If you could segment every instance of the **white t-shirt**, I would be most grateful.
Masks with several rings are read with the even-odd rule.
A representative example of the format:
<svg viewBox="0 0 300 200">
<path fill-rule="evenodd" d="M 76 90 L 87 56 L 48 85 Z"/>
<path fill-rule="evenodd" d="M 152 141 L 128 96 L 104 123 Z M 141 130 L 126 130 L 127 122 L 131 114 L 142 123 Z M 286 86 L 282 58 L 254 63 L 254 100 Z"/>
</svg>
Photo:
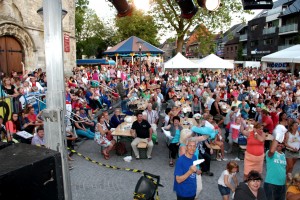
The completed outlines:
<svg viewBox="0 0 300 200">
<path fill-rule="evenodd" d="M 223 186 L 226 187 L 227 187 L 225 184 L 224 180 L 224 176 L 227 175 L 228 175 L 228 182 L 230 183 L 232 181 L 232 177 L 235 176 L 236 173 L 232 173 L 231 175 L 228 171 L 229 170 L 224 170 L 218 180 L 218 184 Z"/>
</svg>

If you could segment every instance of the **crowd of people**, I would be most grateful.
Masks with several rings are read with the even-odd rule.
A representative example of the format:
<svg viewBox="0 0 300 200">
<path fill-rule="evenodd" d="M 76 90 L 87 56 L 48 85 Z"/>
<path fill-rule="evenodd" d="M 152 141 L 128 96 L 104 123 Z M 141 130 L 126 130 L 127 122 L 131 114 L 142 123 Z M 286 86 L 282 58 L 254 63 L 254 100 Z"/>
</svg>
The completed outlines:
<svg viewBox="0 0 300 200">
<path fill-rule="evenodd" d="M 136 159 L 141 159 L 137 147 L 138 143 L 142 141 L 147 143 L 147 158 L 152 159 L 152 150 L 158 142 L 159 126 L 170 132 L 171 136 L 168 141 L 168 147 L 170 154 L 169 166 L 174 168 L 174 190 L 177 195 L 177 199 L 197 199 L 202 189 L 201 175 L 214 176 L 210 169 L 211 159 L 214 152 L 214 146 L 218 146 L 219 152 L 216 157 L 216 161 L 227 161 L 226 154 L 232 153 L 237 145 L 246 145 L 244 160 L 244 180 L 237 180 L 236 174 L 240 170 L 236 161 L 229 161 L 216 184 L 223 199 L 229 199 L 232 192 L 234 199 L 286 199 L 291 200 L 300 199 L 300 174 L 294 174 L 293 168 L 299 157 L 300 139 L 300 113 L 300 80 L 299 76 L 284 72 L 252 68 L 217 71 L 206 70 L 192 71 L 174 70 L 164 72 L 158 63 L 146 61 L 142 62 L 142 72 L 139 74 L 139 63 L 133 63 L 123 60 L 118 66 L 74 67 L 72 76 L 65 78 L 66 104 L 66 125 L 68 144 L 72 147 L 73 142 L 79 137 L 93 140 L 102 147 L 101 153 L 106 160 L 110 159 L 110 152 L 116 148 L 116 140 L 111 132 L 124 122 L 124 115 L 136 115 L 137 120 L 132 123 L 131 132 L 133 139 L 131 145 Z M 29 73 L 25 69 L 22 75 L 13 72 L 2 78 L 1 97 L 10 97 L 14 108 L 11 118 L 0 117 L 1 141 L 31 143 L 35 145 L 45 146 L 42 111 L 45 107 L 45 93 L 47 86 L 46 73 L 39 69 Z M 136 99 L 142 99 L 147 102 L 146 110 L 138 111 L 129 104 Z M 25 131 L 34 135 L 32 140 L 24 139 L 15 133 Z M 196 123 L 184 128 L 182 122 L 188 118 L 194 118 Z M 113 115 L 109 117 L 112 105 L 121 100 L 121 107 L 115 109 Z M 192 108 L 188 112 L 181 106 L 186 103 Z M 272 141 L 265 140 L 268 134 L 274 136 Z M 266 176 L 262 185 L 263 172 L 266 168 Z M 192 164 L 196 160 L 201 160 L 201 164 Z"/>
</svg>

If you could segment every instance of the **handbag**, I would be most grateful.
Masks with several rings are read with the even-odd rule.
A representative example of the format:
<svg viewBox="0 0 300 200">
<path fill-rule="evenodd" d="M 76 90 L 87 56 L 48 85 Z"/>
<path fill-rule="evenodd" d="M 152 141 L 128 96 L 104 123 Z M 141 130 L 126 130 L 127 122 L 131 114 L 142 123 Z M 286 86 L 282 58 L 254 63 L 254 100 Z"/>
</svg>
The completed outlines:
<svg viewBox="0 0 300 200">
<path fill-rule="evenodd" d="M 247 145 L 247 137 L 240 133 L 238 137 L 238 144 L 241 145 Z"/>
<path fill-rule="evenodd" d="M 106 134 L 106 138 L 110 141 L 114 140 L 113 139 L 113 137 L 110 131 Z"/>
</svg>

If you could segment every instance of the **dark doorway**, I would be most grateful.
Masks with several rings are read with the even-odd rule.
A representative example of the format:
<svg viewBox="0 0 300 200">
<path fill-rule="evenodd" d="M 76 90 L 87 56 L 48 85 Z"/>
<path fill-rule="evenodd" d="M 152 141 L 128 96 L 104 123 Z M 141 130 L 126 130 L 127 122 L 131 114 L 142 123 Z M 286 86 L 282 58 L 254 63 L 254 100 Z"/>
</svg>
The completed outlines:
<svg viewBox="0 0 300 200">
<path fill-rule="evenodd" d="M 11 71 L 15 71 L 19 73 L 23 72 L 22 71 L 22 67 L 21 62 L 23 61 L 24 55 L 23 57 L 23 52 L 21 44 L 13 37 L 7 36 L 4 36 L 0 37 L 0 71 L 2 71 L 7 75 L 11 75 Z"/>
</svg>

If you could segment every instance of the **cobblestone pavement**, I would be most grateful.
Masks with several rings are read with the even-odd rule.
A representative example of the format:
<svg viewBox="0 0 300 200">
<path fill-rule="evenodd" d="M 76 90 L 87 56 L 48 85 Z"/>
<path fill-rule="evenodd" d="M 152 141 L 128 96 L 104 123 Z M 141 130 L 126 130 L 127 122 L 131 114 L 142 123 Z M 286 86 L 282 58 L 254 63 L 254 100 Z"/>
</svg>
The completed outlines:
<svg viewBox="0 0 300 200">
<path fill-rule="evenodd" d="M 73 199 L 78 200 L 133 200 L 133 193 L 137 182 L 142 175 L 142 174 L 110 169 L 105 167 L 99 166 L 75 155 L 72 157 L 76 160 L 71 162 L 74 169 L 70 171 Z M 159 144 L 154 146 L 152 156 L 152 160 L 144 159 L 137 160 L 133 159 L 130 163 L 124 161 L 122 156 L 118 156 L 112 151 L 110 160 L 105 160 L 100 152 L 100 147 L 93 140 L 87 140 L 83 142 L 75 148 L 77 151 L 99 162 L 115 166 L 137 169 L 143 170 L 153 174 L 160 175 L 161 179 L 161 184 L 165 186 L 159 188 L 160 200 L 175 200 L 176 196 L 173 189 L 174 176 L 173 178 L 174 168 L 169 167 L 168 150 L 166 146 L 163 134 L 159 131 Z M 203 189 L 200 196 L 200 200 L 214 200 L 221 199 L 221 197 L 217 187 L 217 181 L 221 173 L 225 168 L 228 161 L 211 161 L 211 170 L 214 174 L 214 177 L 203 176 Z M 240 167 L 240 173 L 238 173 L 238 180 L 242 182 L 243 172 L 243 161 L 237 161 Z M 231 154 L 225 156 L 231 160 L 237 157 L 237 149 Z M 299 171 L 299 161 L 296 165 L 294 172 Z"/>
</svg>

